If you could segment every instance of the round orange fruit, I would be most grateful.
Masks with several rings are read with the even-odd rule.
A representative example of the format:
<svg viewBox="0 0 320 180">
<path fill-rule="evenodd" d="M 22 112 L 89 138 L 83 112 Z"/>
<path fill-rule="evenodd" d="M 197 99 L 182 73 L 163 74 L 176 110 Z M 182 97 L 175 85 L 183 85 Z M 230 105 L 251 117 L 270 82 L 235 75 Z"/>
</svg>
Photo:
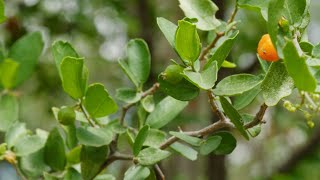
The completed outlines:
<svg viewBox="0 0 320 180">
<path fill-rule="evenodd" d="M 257 50 L 258 54 L 260 58 L 269 62 L 274 62 L 279 60 L 279 58 L 276 50 L 273 44 L 272 43 L 271 39 L 269 35 L 270 34 L 267 34 L 263 35 L 259 42 Z"/>
</svg>

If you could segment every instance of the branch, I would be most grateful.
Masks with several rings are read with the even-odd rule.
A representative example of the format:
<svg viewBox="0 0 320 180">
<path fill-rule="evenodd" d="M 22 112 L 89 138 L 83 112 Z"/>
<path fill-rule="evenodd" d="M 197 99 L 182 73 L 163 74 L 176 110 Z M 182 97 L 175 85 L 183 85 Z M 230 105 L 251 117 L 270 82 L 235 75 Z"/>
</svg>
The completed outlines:
<svg viewBox="0 0 320 180">
<path fill-rule="evenodd" d="M 215 98 L 211 91 L 209 90 L 208 89 L 207 94 L 208 92 L 209 102 L 211 106 L 211 110 L 212 108 L 213 113 L 215 113 L 221 121 L 226 121 L 227 118 L 225 116 L 222 111 L 219 110 L 218 107 L 217 103 L 215 102 Z"/>
<path fill-rule="evenodd" d="M 155 171 L 157 175 L 157 179 L 159 176 L 160 180 L 165 180 L 165 176 L 160 167 L 157 163 L 154 167 Z"/>
<path fill-rule="evenodd" d="M 225 128 L 234 129 L 234 125 L 229 122 L 226 120 L 224 121 L 220 119 L 220 120 L 202 129 L 197 131 L 193 131 L 185 132 L 184 133 L 191 136 L 200 137 L 204 136 L 209 135 L 215 132 Z M 248 129 L 262 123 L 262 120 L 268 106 L 264 104 L 263 104 L 258 112 L 255 117 L 254 120 L 249 123 L 245 125 L 244 124 L 245 129 Z M 173 136 L 171 136 L 171 137 L 161 144 L 159 148 L 161 149 L 165 149 L 171 145 L 172 144 L 179 140 L 177 137 Z"/>
</svg>

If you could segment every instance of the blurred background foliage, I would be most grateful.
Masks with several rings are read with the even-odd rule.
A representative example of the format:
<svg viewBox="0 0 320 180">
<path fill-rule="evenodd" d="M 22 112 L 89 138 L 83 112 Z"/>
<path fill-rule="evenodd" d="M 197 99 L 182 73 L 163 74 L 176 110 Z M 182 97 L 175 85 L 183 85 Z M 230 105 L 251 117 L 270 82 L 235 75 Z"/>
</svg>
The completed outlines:
<svg viewBox="0 0 320 180">
<path fill-rule="evenodd" d="M 124 56 L 125 45 L 129 39 L 138 37 L 145 39 L 150 48 L 152 56 L 152 75 L 149 81 L 150 85 L 155 82 L 159 73 L 170 63 L 170 59 L 177 59 L 176 55 L 169 45 L 157 26 L 155 17 L 164 17 L 176 23 L 179 19 L 183 18 L 183 13 L 179 8 L 178 1 L 144 0 L 5 0 L 7 21 L 0 26 L 0 48 L 4 50 L 20 37 L 25 34 L 32 31 L 41 31 L 45 40 L 45 49 L 35 72 L 32 77 L 16 90 L 20 95 L 20 120 L 27 123 L 28 128 L 34 129 L 39 128 L 49 130 L 57 124 L 50 109 L 54 106 L 69 105 L 72 100 L 63 92 L 50 49 L 52 43 L 57 40 L 65 40 L 70 42 L 85 59 L 90 72 L 89 82 L 102 82 L 111 94 L 115 94 L 115 89 L 126 86 L 132 86 L 121 70 L 117 63 L 118 58 Z M 200 157 L 199 161 L 193 162 L 179 157 L 173 157 L 161 163 L 168 180 L 219 180 L 228 179 L 232 180 L 261 179 L 269 178 L 277 180 L 300 179 L 316 180 L 320 178 L 320 132 L 319 115 L 314 118 L 316 125 L 312 130 L 307 125 L 302 112 L 290 113 L 280 105 L 270 108 L 266 117 L 267 124 L 263 126 L 261 134 L 248 142 L 238 135 L 238 145 L 234 152 L 226 157 L 220 156 Z M 241 9 L 236 18 L 239 22 L 238 26 L 240 33 L 228 60 L 237 64 L 236 69 L 225 69 L 220 72 L 219 79 L 234 73 L 254 73 L 260 69 L 256 56 L 256 49 L 258 41 L 263 34 L 267 33 L 266 24 L 259 12 Z M 192 130 L 200 128 L 214 120 L 211 115 L 206 96 L 202 95 L 190 103 L 187 109 L 167 128 L 177 130 L 177 126 L 184 130 Z M 308 30 L 310 42 L 317 44 L 320 40 L 320 14 L 316 11 L 320 10 L 320 2 L 316 0 L 311 0 L 311 22 Z M 215 0 L 220 9 L 216 17 L 227 20 L 234 6 L 235 0 Z M 112 165 L 107 171 L 122 179 L 121 175 L 129 165 L 117 162 Z M 259 98 L 243 111 L 254 114 L 262 102 Z M 6 170 L 3 161 L 0 165 L 0 180 L 8 180 L 7 174 L 15 171 Z M 206 39 L 210 39 L 210 34 L 201 33 L 203 47 L 207 44 Z M 133 110 L 126 120 L 129 121 L 137 115 Z M 293 95 L 290 100 L 295 101 L 300 97 Z M 3 134 L 0 134 L 0 143 L 3 142 Z"/>
</svg>

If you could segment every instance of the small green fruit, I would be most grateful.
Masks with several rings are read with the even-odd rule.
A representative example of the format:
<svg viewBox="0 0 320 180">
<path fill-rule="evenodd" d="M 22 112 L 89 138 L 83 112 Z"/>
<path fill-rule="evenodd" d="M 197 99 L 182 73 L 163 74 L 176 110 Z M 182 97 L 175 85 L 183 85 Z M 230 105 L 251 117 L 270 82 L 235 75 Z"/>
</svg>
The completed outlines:
<svg viewBox="0 0 320 180">
<path fill-rule="evenodd" d="M 183 77 L 181 73 L 182 73 L 183 69 L 181 66 L 177 65 L 169 65 L 162 74 L 164 80 L 165 80 L 173 84 L 176 84 L 181 81 Z"/>
<path fill-rule="evenodd" d="M 75 119 L 76 115 L 74 110 L 72 109 L 74 108 L 68 107 L 64 107 L 60 109 L 58 113 L 58 119 L 61 124 L 66 125 L 70 125 L 74 123 L 75 121 Z"/>
</svg>

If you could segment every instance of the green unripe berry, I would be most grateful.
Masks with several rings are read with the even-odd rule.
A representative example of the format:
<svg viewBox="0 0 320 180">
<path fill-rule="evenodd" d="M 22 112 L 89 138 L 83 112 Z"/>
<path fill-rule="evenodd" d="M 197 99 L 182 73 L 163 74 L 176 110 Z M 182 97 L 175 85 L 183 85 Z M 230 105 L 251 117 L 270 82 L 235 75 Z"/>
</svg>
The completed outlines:
<svg viewBox="0 0 320 180">
<path fill-rule="evenodd" d="M 288 32 L 289 30 L 290 29 L 288 20 L 283 17 L 279 20 L 279 25 L 281 28 L 283 32 Z"/>
<path fill-rule="evenodd" d="M 66 125 L 70 125 L 74 123 L 75 121 L 76 115 L 74 110 L 72 109 L 74 108 L 68 107 L 64 107 L 60 109 L 58 113 L 58 119 L 61 124 Z"/>
<path fill-rule="evenodd" d="M 181 66 L 177 65 L 169 65 L 162 74 L 164 80 L 165 80 L 173 84 L 177 84 L 179 82 L 183 79 L 183 77 L 181 73 L 183 72 L 183 68 Z"/>
</svg>

